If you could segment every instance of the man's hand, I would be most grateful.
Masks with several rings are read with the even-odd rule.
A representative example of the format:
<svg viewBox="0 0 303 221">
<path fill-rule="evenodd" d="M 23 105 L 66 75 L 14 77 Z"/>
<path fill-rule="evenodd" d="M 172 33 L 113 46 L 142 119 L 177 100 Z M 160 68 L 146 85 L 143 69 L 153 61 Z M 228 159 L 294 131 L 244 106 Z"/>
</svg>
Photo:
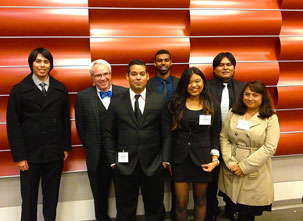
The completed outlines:
<svg viewBox="0 0 303 221">
<path fill-rule="evenodd" d="M 29 166 L 28 165 L 27 160 L 22 160 L 24 161 L 20 161 L 15 163 L 19 170 L 24 171 L 29 170 Z"/>
<path fill-rule="evenodd" d="M 66 160 L 68 156 L 68 152 L 66 151 L 64 151 L 64 162 Z"/>
</svg>

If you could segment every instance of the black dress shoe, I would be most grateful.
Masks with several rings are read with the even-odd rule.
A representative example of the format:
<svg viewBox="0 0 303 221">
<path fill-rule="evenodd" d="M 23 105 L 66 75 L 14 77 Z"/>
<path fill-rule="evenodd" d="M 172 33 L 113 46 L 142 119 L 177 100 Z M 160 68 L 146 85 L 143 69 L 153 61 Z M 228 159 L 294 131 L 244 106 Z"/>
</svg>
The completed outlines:
<svg viewBox="0 0 303 221">
<path fill-rule="evenodd" d="M 226 218 L 232 221 L 236 221 L 237 219 L 237 213 L 235 212 L 225 211 L 224 216 Z"/>
<path fill-rule="evenodd" d="M 210 216 L 206 216 L 205 221 L 216 221 L 217 219 L 217 215 L 208 215 Z"/>
</svg>

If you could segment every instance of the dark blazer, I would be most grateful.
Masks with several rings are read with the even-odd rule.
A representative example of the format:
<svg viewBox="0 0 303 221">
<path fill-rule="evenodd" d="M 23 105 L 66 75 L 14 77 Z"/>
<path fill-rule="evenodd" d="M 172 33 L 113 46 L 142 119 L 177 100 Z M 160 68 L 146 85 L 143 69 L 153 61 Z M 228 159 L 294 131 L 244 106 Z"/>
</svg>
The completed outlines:
<svg viewBox="0 0 303 221">
<path fill-rule="evenodd" d="M 211 157 L 210 153 L 211 149 L 219 149 L 219 144 L 220 122 L 221 116 L 219 107 L 215 104 L 215 111 L 211 126 L 205 125 L 201 125 L 197 124 L 194 128 L 190 128 L 190 127 L 186 119 L 182 118 L 180 125 L 181 127 L 174 131 L 173 163 L 180 163 L 184 161 L 189 154 L 194 164 L 199 167 L 201 164 L 210 163 L 211 161 Z M 204 110 L 201 110 L 201 114 L 205 115 L 206 114 Z"/>
<path fill-rule="evenodd" d="M 88 88 L 83 90 L 78 93 L 75 105 L 75 118 L 77 131 L 86 153 L 86 160 L 87 168 L 91 170 L 96 171 L 98 167 L 98 163 L 101 155 L 106 156 L 101 140 L 101 132 L 104 125 L 106 113 L 107 111 L 97 94 L 97 90 L 95 86 Z M 123 92 L 127 92 L 127 89 L 123 87 L 112 85 L 112 90 L 113 96 Z"/>
<path fill-rule="evenodd" d="M 7 130 L 8 138 L 14 162 L 26 160 L 30 163 L 44 163 L 59 160 L 64 158 L 64 151 L 67 151 L 71 149 L 70 131 L 70 118 L 69 99 L 67 90 L 63 84 L 50 76 L 50 84 L 46 96 L 44 96 L 40 90 L 35 84 L 32 79 L 32 74 L 28 74 L 21 82 L 14 86 L 10 93 L 7 109 Z"/>
<path fill-rule="evenodd" d="M 148 82 L 146 87 L 147 89 L 148 90 L 152 92 L 156 92 L 158 91 L 157 86 L 156 78 L 155 77 L 151 77 L 153 78 L 150 78 Z M 172 79 L 173 86 L 173 90 L 175 91 L 177 87 L 179 80 L 180 79 L 171 75 Z"/>
<path fill-rule="evenodd" d="M 115 163 L 121 173 L 125 175 L 130 175 L 134 170 L 139 160 L 144 173 L 147 176 L 153 175 L 161 163 L 170 161 L 171 142 L 172 137 L 171 132 L 171 118 L 165 101 L 162 95 L 150 92 L 147 89 L 146 94 L 146 99 L 144 112 L 140 124 L 137 123 L 131 103 L 129 91 L 113 98 L 109 108 L 103 135 L 105 144 L 105 149 L 107 153 L 109 163 L 111 164 Z M 129 154 L 129 163 L 118 163 L 118 152 L 123 151 L 123 150 Z"/>
<path fill-rule="evenodd" d="M 222 95 L 222 90 L 218 90 L 218 88 L 220 88 L 223 82 L 215 78 L 207 81 L 207 85 L 209 93 L 213 96 L 219 105 L 219 109 L 220 107 L 220 106 Z M 238 97 L 241 93 L 245 85 L 245 83 L 234 79 L 231 79 L 231 83 L 233 84 L 233 91 L 235 96 L 234 100 L 236 101 Z M 220 119 L 220 129 L 222 126 L 222 119 Z M 234 104 L 230 103 L 229 105 L 229 109 Z M 221 113 L 221 110 L 220 111 Z"/>
</svg>

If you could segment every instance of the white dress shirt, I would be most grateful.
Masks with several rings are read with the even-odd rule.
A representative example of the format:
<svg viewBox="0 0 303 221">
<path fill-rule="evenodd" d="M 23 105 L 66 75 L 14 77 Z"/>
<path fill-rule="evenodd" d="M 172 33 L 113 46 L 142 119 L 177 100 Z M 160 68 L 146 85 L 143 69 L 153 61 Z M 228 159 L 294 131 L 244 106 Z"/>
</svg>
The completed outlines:
<svg viewBox="0 0 303 221">
<path fill-rule="evenodd" d="M 139 94 L 141 95 L 138 100 L 139 104 L 139 107 L 142 114 L 143 115 L 145 105 L 146 97 L 146 88 Z M 135 101 L 136 101 L 135 97 L 136 93 L 134 92 L 130 89 L 129 88 L 130 92 L 130 98 L 133 110 L 134 112 L 135 108 Z"/>
<path fill-rule="evenodd" d="M 43 82 L 36 77 L 34 73 L 32 76 L 32 78 L 35 84 L 40 90 L 41 91 L 42 91 L 42 87 L 38 84 L 43 83 L 45 84 L 45 89 L 47 93 L 49 86 L 50 82 L 49 84 L 50 81 L 48 76 L 47 79 Z"/>
<path fill-rule="evenodd" d="M 99 87 L 96 87 L 97 91 L 97 94 L 98 96 L 105 108 L 107 110 L 110 104 L 111 98 L 107 96 L 105 96 L 102 100 L 100 93 L 102 91 L 97 88 Z M 111 85 L 108 91 L 112 91 L 112 85 Z"/>
</svg>

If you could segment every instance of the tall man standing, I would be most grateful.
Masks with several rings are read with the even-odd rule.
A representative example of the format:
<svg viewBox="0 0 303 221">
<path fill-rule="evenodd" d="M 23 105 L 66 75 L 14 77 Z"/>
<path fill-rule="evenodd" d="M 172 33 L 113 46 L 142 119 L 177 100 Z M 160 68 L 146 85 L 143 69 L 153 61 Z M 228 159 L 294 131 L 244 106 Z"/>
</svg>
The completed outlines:
<svg viewBox="0 0 303 221">
<path fill-rule="evenodd" d="M 228 52 L 221 52 L 215 57 L 213 61 L 214 79 L 208 80 L 208 88 L 210 93 L 217 101 L 220 105 L 221 111 L 221 127 L 228 112 L 231 107 L 235 102 L 245 85 L 245 83 L 238 81 L 233 79 L 235 71 L 236 60 L 232 54 Z M 215 220 L 220 210 L 218 206 L 217 194 L 218 188 L 218 183 L 219 167 L 216 167 L 213 171 L 213 177 L 212 182 L 208 184 L 207 191 L 207 214 L 206 221 Z M 225 215 L 228 219 L 232 220 L 236 220 L 234 209 L 229 202 L 224 201 L 226 202 L 225 211 Z"/>
<path fill-rule="evenodd" d="M 29 55 L 28 61 L 31 71 L 21 82 L 14 86 L 10 93 L 7 109 L 7 133 L 13 159 L 20 172 L 22 207 L 21 221 L 30 221 L 37 220 L 37 208 L 38 192 L 40 177 L 42 181 L 43 207 L 44 220 L 48 221 L 52 221 L 56 219 L 56 209 L 58 200 L 60 180 L 63 167 L 63 161 L 69 156 L 67 151 L 71 149 L 70 132 L 70 119 L 69 100 L 67 90 L 63 84 L 52 77 L 49 74 L 53 67 L 53 58 L 51 54 L 47 49 L 41 48 L 36 48 Z"/>
<path fill-rule="evenodd" d="M 167 102 L 168 103 L 171 99 L 172 95 L 178 84 L 179 80 L 179 78 L 175 77 L 170 74 L 170 69 L 172 65 L 172 61 L 170 52 L 164 49 L 161 49 L 155 54 L 154 59 L 154 64 L 156 68 L 157 73 L 155 77 L 149 79 L 146 88 L 152 92 L 157 92 L 155 93 L 163 94 Z"/>
<path fill-rule="evenodd" d="M 146 221 L 162 220 L 162 216 L 161 212 L 162 208 L 164 193 L 164 170 L 169 162 L 170 158 L 171 144 L 171 124 L 170 115 L 165 100 L 162 95 L 145 90 L 149 76 L 146 65 L 143 61 L 137 59 L 132 61 L 128 65 L 128 72 L 125 77 L 129 81 L 130 87 L 129 91 L 118 96 L 113 99 L 109 108 L 104 133 L 105 147 L 109 162 L 113 168 L 114 174 L 113 173 L 116 195 L 117 217 L 117 221 L 126 221 L 135 220 L 138 197 L 139 187 L 141 187 L 145 211 Z"/>
<path fill-rule="evenodd" d="M 151 92 L 155 92 L 161 94 L 165 97 L 167 103 L 169 103 L 176 88 L 178 84 L 179 80 L 179 78 L 172 76 L 170 72 L 170 69 L 172 65 L 172 60 L 171 55 L 169 51 L 165 49 L 162 49 L 157 52 L 156 53 L 154 57 L 154 63 L 157 72 L 155 77 L 149 79 L 148 83 L 147 84 L 147 89 L 151 91 Z M 175 209 L 176 205 L 175 196 L 175 191 L 174 184 L 171 180 L 171 203 L 172 205 L 170 213 L 171 220 L 175 221 Z M 162 213 L 164 217 L 166 212 L 165 207 L 163 203 L 163 209 Z"/>
<path fill-rule="evenodd" d="M 111 220 L 108 214 L 108 197 L 111 175 L 111 168 L 108 163 L 101 137 L 101 132 L 104 125 L 106 113 L 111 100 L 112 95 L 115 95 L 127 90 L 126 88 L 111 84 L 111 75 L 112 73 L 110 64 L 107 61 L 99 59 L 92 62 L 89 69 L 92 81 L 96 85 L 79 92 L 77 96 L 75 107 L 75 116 L 77 131 L 86 153 L 86 162 L 88 171 L 88 175 L 94 199 L 95 215 L 97 221 L 106 221 Z"/>
</svg>

